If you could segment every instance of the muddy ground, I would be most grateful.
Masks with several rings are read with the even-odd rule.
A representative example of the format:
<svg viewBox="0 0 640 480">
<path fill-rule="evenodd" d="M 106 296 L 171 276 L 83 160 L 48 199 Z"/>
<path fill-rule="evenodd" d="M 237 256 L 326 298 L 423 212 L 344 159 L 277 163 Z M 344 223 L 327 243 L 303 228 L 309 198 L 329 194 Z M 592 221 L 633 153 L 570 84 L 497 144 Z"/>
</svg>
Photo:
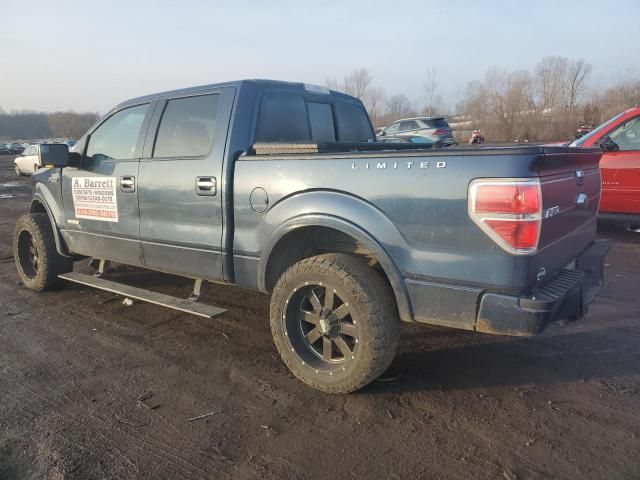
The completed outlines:
<svg viewBox="0 0 640 480">
<path fill-rule="evenodd" d="M 11 256 L 11 239 L 15 219 L 29 208 L 30 179 L 14 177 L 9 157 L 0 157 L 0 479 L 111 479 L 156 478 L 181 479 L 230 478 L 236 479 L 345 478 L 509 478 L 640 478 L 640 235 L 609 227 L 600 234 L 614 240 L 605 286 L 586 319 L 564 326 L 554 324 L 542 335 L 525 340 L 420 326 L 407 326 L 388 382 L 376 382 L 355 395 L 329 396 L 310 390 L 288 374 L 272 343 L 268 323 L 268 298 L 261 294 L 224 286 L 209 287 L 206 301 L 226 307 L 230 312 L 220 319 L 208 321 L 143 303 L 126 306 L 111 294 L 71 285 L 61 291 L 38 294 L 20 287 Z M 129 280 L 144 287 L 186 296 L 190 286 L 177 278 L 133 271 Z"/>
</svg>

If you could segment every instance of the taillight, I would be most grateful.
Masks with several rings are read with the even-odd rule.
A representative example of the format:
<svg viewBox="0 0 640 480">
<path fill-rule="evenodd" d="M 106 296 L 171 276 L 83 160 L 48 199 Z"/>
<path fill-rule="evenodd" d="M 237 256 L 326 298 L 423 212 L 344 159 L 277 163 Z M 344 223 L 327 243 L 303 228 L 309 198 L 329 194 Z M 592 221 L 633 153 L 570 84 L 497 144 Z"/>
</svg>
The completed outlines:
<svg viewBox="0 0 640 480">
<path fill-rule="evenodd" d="M 469 194 L 469 214 L 471 218 L 484 232 L 504 249 L 510 253 L 519 254 L 533 253 L 537 250 L 541 227 L 542 217 L 541 213 L 542 203 L 540 184 L 538 180 L 485 180 L 479 179 L 471 183 Z"/>
<path fill-rule="evenodd" d="M 450 132 L 444 129 L 438 129 L 433 132 L 433 135 L 439 135 L 437 136 L 448 135 L 449 133 Z"/>
</svg>

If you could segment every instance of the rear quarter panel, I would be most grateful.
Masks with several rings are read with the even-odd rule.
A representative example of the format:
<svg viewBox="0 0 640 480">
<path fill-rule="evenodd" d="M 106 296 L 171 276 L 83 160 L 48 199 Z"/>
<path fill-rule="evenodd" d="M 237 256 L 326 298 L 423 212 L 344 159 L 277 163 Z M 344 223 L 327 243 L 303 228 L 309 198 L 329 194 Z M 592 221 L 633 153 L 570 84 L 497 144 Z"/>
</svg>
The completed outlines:
<svg viewBox="0 0 640 480">
<path fill-rule="evenodd" d="M 467 194 L 469 182 L 474 178 L 525 178 L 534 176 L 530 167 L 538 155 L 498 153 L 479 155 L 477 149 L 473 155 L 447 151 L 429 154 L 417 153 L 391 154 L 387 152 L 373 154 L 242 157 L 235 164 L 234 187 L 234 255 L 259 261 L 264 247 L 288 214 L 278 212 L 290 212 L 292 216 L 328 212 L 360 226 L 381 243 L 406 278 L 466 285 L 491 285 L 501 289 L 522 289 L 532 284 L 531 257 L 509 255 L 492 241 L 470 220 L 467 210 Z M 250 193 L 257 187 L 264 188 L 269 198 L 269 207 L 265 213 L 254 212 L 250 204 Z M 319 196 L 317 192 L 333 192 L 333 196 Z M 296 207 L 283 207 L 294 202 Z"/>
</svg>

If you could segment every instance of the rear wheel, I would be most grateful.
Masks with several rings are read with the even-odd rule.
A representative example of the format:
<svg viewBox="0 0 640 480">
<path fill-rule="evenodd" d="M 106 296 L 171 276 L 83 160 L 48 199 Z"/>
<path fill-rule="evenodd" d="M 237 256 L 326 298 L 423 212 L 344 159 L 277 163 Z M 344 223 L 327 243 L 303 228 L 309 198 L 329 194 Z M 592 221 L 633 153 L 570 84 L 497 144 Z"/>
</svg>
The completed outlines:
<svg viewBox="0 0 640 480">
<path fill-rule="evenodd" d="M 308 385 L 326 393 L 349 393 L 363 387 L 375 379 L 387 369 L 395 356 L 400 330 L 400 324 L 392 291 L 379 274 L 368 266 L 365 260 L 344 254 L 325 254 L 300 261 L 288 269 L 279 280 L 273 292 L 271 303 L 271 328 L 275 343 L 283 360 L 295 376 Z"/>
<path fill-rule="evenodd" d="M 13 244 L 16 267 L 21 280 L 26 287 L 38 291 L 47 290 L 57 287 L 60 283 L 58 275 L 72 270 L 73 266 L 72 260 L 59 254 L 56 249 L 52 227 L 46 214 L 42 213 L 35 213 L 20 217 L 16 225 Z"/>
</svg>

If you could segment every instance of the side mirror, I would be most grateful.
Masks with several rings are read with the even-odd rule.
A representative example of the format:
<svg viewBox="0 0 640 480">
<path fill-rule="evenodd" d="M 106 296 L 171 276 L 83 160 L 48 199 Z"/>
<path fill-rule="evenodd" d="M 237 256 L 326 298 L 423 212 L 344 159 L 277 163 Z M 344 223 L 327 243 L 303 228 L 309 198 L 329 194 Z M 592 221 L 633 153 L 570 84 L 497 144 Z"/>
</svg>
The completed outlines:
<svg viewBox="0 0 640 480">
<path fill-rule="evenodd" d="M 40 162 L 42 166 L 50 166 L 58 168 L 67 167 L 70 163 L 70 156 L 67 144 L 44 144 L 40 146 Z"/>
</svg>

